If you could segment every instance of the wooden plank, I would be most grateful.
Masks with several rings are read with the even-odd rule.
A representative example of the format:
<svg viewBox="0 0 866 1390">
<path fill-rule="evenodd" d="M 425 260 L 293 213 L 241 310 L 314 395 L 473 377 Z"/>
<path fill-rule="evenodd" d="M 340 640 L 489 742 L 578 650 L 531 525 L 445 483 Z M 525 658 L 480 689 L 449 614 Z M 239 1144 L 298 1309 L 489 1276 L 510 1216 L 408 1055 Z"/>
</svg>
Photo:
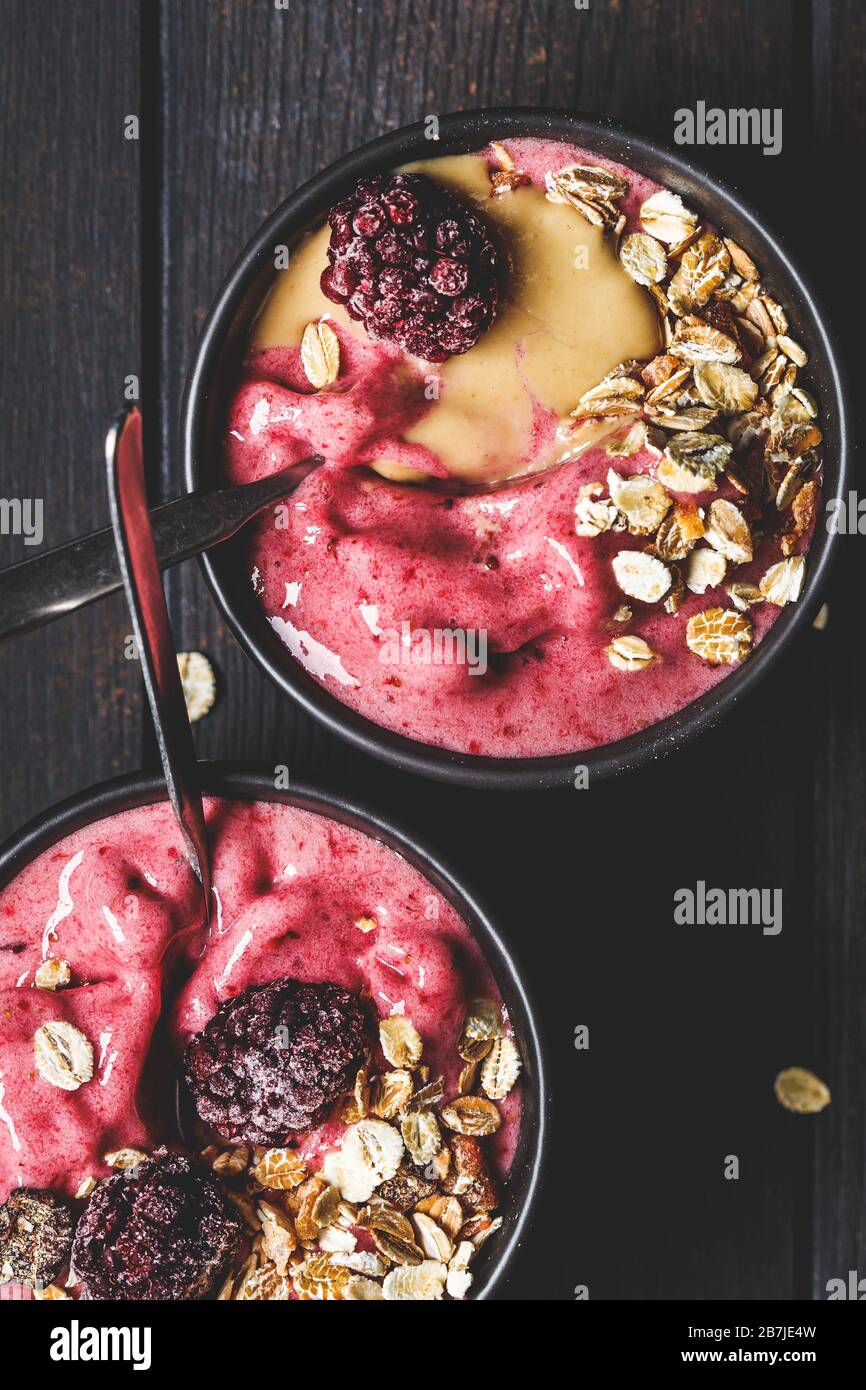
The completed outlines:
<svg viewBox="0 0 866 1390">
<path fill-rule="evenodd" d="M 0 209 L 0 297 L 5 345 L 0 366 L 0 496 L 44 500 L 44 548 L 107 522 L 102 447 L 107 426 L 121 405 L 125 375 L 138 372 L 138 253 L 137 146 L 124 138 L 124 116 L 135 112 L 138 96 L 137 5 L 129 0 L 95 0 L 85 5 L 58 7 L 49 0 L 14 0 L 5 6 L 0 65 L 3 116 L 0 126 L 0 165 L 5 173 Z M 130 625 L 119 597 L 28 636 L 14 639 L 0 648 L 0 760 L 4 773 L 0 834 L 5 837 L 37 811 L 99 779 L 137 765 L 140 739 L 138 672 L 123 656 L 123 639 Z M 33 554 L 18 536 L 0 538 L 0 566 Z"/>
<path fill-rule="evenodd" d="M 821 715 L 816 724 L 815 773 L 813 798 L 816 872 L 813 894 L 815 929 L 815 990 L 819 1005 L 811 1054 L 833 1092 L 833 1102 L 815 1133 L 813 1297 L 826 1298 L 828 1281 L 857 1268 L 863 1278 L 866 1240 L 866 1124 L 863 1101 L 866 1090 L 866 958 L 862 906 L 866 892 L 866 775 L 863 711 L 866 694 L 862 664 L 849 638 L 859 627 L 859 597 L 862 590 L 863 538 L 853 534 L 842 541 L 830 595 L 830 622 L 822 638 Z M 866 21 L 862 5 L 818 0 L 812 7 L 814 71 L 814 160 L 827 180 L 846 179 L 862 145 L 864 133 L 863 68 Z M 837 340 L 850 346 L 848 360 L 855 366 L 864 307 L 862 287 L 849 274 L 847 257 L 826 256 L 825 230 L 817 208 L 808 219 L 813 264 L 820 267 L 820 289 L 830 307 Z M 854 390 L 850 396 L 854 440 L 862 435 L 866 420 L 862 396 Z"/>
</svg>

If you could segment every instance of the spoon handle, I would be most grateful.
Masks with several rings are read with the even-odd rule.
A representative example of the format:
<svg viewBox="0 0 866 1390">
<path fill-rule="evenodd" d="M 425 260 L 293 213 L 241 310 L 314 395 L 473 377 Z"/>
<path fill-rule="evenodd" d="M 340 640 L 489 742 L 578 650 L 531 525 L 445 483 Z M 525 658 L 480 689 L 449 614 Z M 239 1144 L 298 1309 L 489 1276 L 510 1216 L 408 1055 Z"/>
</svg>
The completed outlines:
<svg viewBox="0 0 866 1390">
<path fill-rule="evenodd" d="M 40 626 L 120 589 L 122 584 L 112 527 L 107 527 L 0 571 L 0 639 Z M 166 569 L 231 537 L 248 521 L 266 507 L 284 499 L 321 460 L 316 457 L 303 460 L 269 477 L 222 491 L 187 494 L 152 511 L 151 520 L 159 568 Z"/>
<path fill-rule="evenodd" d="M 208 923 L 210 919 L 211 887 L 210 860 L 202 801 L 198 783 L 196 754 L 184 698 L 147 503 L 142 446 L 142 422 L 139 410 L 135 407 L 111 427 L 106 440 L 106 465 L 110 510 L 120 572 L 126 594 L 171 804 L 183 836 L 190 864 L 201 883 Z"/>
</svg>

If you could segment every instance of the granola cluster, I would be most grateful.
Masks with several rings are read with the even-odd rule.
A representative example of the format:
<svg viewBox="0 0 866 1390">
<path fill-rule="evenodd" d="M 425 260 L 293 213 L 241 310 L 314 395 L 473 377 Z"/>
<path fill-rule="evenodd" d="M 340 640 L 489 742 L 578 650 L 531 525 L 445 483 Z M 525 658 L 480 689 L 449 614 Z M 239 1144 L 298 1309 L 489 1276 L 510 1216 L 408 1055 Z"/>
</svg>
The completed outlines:
<svg viewBox="0 0 866 1390">
<path fill-rule="evenodd" d="M 462 1064 L 455 1095 L 447 1096 L 443 1077 L 433 1077 L 423 1060 L 423 1040 L 410 1019 L 400 1013 L 379 1022 L 379 1045 L 384 1067 L 360 1066 L 337 1114 L 344 1133 L 313 1172 L 295 1147 L 208 1146 L 194 1159 L 161 1148 L 153 1156 L 131 1147 L 103 1155 L 114 1175 L 99 1182 L 89 1177 L 76 1193 L 77 1211 L 50 1193 L 20 1190 L 0 1210 L 0 1283 L 14 1277 L 30 1284 L 37 1299 L 213 1297 L 213 1281 L 234 1251 L 231 1268 L 216 1297 L 233 1301 L 328 1300 L 426 1301 L 464 1298 L 472 1285 L 471 1261 L 482 1244 L 499 1228 L 498 1197 L 483 1141 L 502 1125 L 501 1103 L 512 1090 L 522 1069 L 518 1051 L 497 1003 L 479 998 L 467 1010 L 457 1049 Z M 72 1267 L 67 1263 L 75 1232 Z"/>
<path fill-rule="evenodd" d="M 361 1067 L 338 1116 L 345 1128 L 340 1144 L 326 1153 L 320 1170 L 312 1173 L 293 1148 L 253 1148 L 247 1145 L 203 1152 L 247 1222 L 251 1244 L 244 1264 L 227 1279 L 218 1297 L 224 1300 L 418 1300 L 463 1299 L 472 1284 L 471 1261 L 483 1242 L 498 1229 L 497 1194 L 482 1142 L 503 1123 L 499 1105 L 518 1080 L 520 1058 L 497 1004 L 484 1000 L 470 1006 L 458 1045 L 463 1064 L 456 1095 L 446 1101 L 444 1083 L 423 1064 L 423 1041 L 409 1018 L 399 1014 L 381 1021 L 379 1041 L 387 1068 L 374 1074 L 369 1066 Z"/>
<path fill-rule="evenodd" d="M 454 1096 L 423 1061 L 424 1042 L 410 1019 L 400 1012 L 378 1021 L 378 1067 L 373 1066 L 361 1014 L 350 994 L 332 985 L 304 986 L 290 980 L 245 990 L 219 1009 L 208 1034 L 210 1054 L 224 1069 L 223 1104 L 231 1109 L 249 1069 L 220 1049 L 228 1015 L 243 1010 L 247 1032 L 251 1005 L 270 1009 L 252 1030 L 260 1045 L 274 1041 L 289 1001 L 295 1013 L 276 1053 L 320 1121 L 321 1067 L 332 1062 L 331 1103 L 343 1134 L 312 1172 L 296 1147 L 230 1141 L 228 1148 L 209 1145 L 194 1159 L 162 1149 L 151 1155 L 131 1146 L 103 1154 L 112 1177 L 84 1180 L 70 1205 L 52 1193 L 20 1188 L 0 1209 L 0 1284 L 11 1279 L 28 1284 L 37 1299 L 102 1298 L 200 1298 L 214 1295 L 213 1280 L 232 1262 L 218 1298 L 235 1300 L 334 1299 L 430 1300 L 463 1298 L 472 1285 L 470 1262 L 484 1241 L 499 1228 L 498 1197 L 482 1142 L 503 1124 L 499 1106 L 516 1084 L 522 1063 L 499 1004 L 482 998 L 471 1002 L 456 1047 L 462 1063 Z M 44 1024 L 33 1038 L 36 1065 L 47 1080 L 66 1091 L 88 1084 L 93 1072 L 91 1042 L 69 1023 Z M 40 970 L 37 987 L 52 992 L 71 981 L 70 963 L 51 958 Z M 291 1087 L 277 1070 L 270 1081 L 283 1109 Z M 232 1026 L 229 1034 L 249 1062 L 245 1030 Z M 375 928 L 375 919 L 363 916 L 354 924 L 363 933 Z M 247 1134 L 252 1120 L 238 1112 L 240 1130 Z M 252 1111 L 261 1099 L 255 1090 L 247 1099 Z"/>
<path fill-rule="evenodd" d="M 659 312 L 663 350 L 649 362 L 625 361 L 580 398 L 564 431 L 568 458 L 601 444 L 613 463 L 649 454 L 652 471 L 623 476 L 617 466 L 583 488 L 575 509 L 576 534 L 592 538 L 611 531 L 645 539 L 644 548 L 624 548 L 611 556 L 613 575 L 623 597 L 677 614 L 686 596 L 723 588 L 730 603 L 713 605 L 688 619 L 684 640 L 694 655 L 711 664 L 737 664 L 752 650 L 753 626 L 747 610 L 759 602 L 782 606 L 799 598 L 805 578 L 804 550 L 816 519 L 820 493 L 818 405 L 798 377 L 809 361 L 805 349 L 790 336 L 787 312 L 766 290 L 757 266 L 741 246 L 702 223 L 675 193 L 661 189 L 640 207 L 640 230 L 628 233 L 620 203 L 629 188 L 624 177 L 595 165 L 574 164 L 547 176 L 547 198 L 573 206 L 585 219 L 614 238 L 622 267 L 652 296 Z M 643 670 L 659 658 L 640 635 L 625 630 L 635 615 L 624 601 L 612 617 L 618 631 L 605 650 L 612 665 L 623 672 Z M 763 538 L 777 539 L 781 558 L 753 580 L 743 574 Z M 512 165 L 493 185 L 498 194 L 519 186 L 521 175 Z"/>
</svg>

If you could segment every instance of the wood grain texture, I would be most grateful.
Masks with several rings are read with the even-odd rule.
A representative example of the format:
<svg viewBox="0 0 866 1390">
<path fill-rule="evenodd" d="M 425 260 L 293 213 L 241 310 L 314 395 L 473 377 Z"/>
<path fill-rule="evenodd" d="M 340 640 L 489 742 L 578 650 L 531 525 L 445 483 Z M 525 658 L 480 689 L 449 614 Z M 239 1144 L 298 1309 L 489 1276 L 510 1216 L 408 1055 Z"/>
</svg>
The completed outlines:
<svg viewBox="0 0 866 1390">
<path fill-rule="evenodd" d="M 57 544 L 107 521 L 103 452 L 106 428 L 122 404 L 124 376 L 138 372 L 139 243 L 137 146 L 123 138 L 124 115 L 135 111 L 138 95 L 137 5 L 106 0 L 59 9 L 48 0 L 6 0 L 0 52 L 0 168 L 0 300 L 4 349 L 0 361 L 0 496 L 44 499 L 44 546 Z M 130 622 L 118 597 L 30 635 L 14 639 L 0 648 L 0 760 L 4 770 L 0 836 L 6 836 L 37 812 L 78 789 L 138 764 L 141 732 L 138 671 L 123 657 L 123 640 Z M 0 538 L 0 564 L 7 565 L 33 553 L 18 536 Z"/>
<path fill-rule="evenodd" d="M 614 783 L 535 797 L 469 792 L 398 774 L 337 741 L 276 693 L 228 635 L 194 563 L 172 573 L 167 584 L 179 645 L 209 652 L 217 668 L 223 696 L 195 732 L 202 755 L 257 759 L 402 819 L 478 888 L 515 944 L 543 1020 L 554 1099 L 554 1130 L 543 1194 L 507 1291 L 509 1298 L 569 1299 L 579 1283 L 596 1299 L 823 1298 L 827 1278 L 866 1264 L 866 959 L 861 906 L 866 895 L 866 754 L 863 669 L 859 648 L 863 541 L 849 537 L 832 580 L 828 630 L 805 633 L 761 689 L 719 728 L 673 759 Z M 825 201 L 808 194 L 817 168 L 830 188 L 844 188 L 863 135 L 863 8 L 853 0 L 593 1 L 584 13 L 563 0 L 323 0 L 275 10 L 270 0 L 186 0 L 139 4 L 71 5 L 49 24 L 46 5 L 19 6 L 12 45 L 0 50 L 4 137 L 22 154 L 13 197 L 1 199 L 0 279 L 7 320 L 24 346 L 0 380 L 4 441 L 0 493 L 28 485 L 33 458 L 46 457 L 45 490 L 63 500 L 52 542 L 103 517 L 99 446 L 120 373 L 137 350 L 136 174 L 113 130 L 117 106 L 132 109 L 138 57 L 150 79 L 143 94 L 143 367 L 154 486 L 165 497 L 182 487 L 176 442 L 181 386 L 203 318 L 233 259 L 265 215 L 297 185 L 354 145 L 427 114 L 491 104 L 528 103 L 604 113 L 670 143 L 677 109 L 704 100 L 709 105 L 783 108 L 784 148 L 774 159 L 750 148 L 703 147 L 689 152 L 696 162 L 740 189 L 789 240 L 830 304 L 838 338 L 855 352 L 864 305 L 844 256 L 829 253 Z M 0 655 L 9 694 L 0 704 L 0 754 L 7 770 L 6 829 L 61 793 L 153 752 L 137 707 L 137 675 L 108 655 L 126 623 L 118 603 L 9 646 Z M 776 938 L 749 927 L 676 927 L 673 892 L 696 883 L 782 889 L 785 924 Z M 814 1067 L 833 1088 L 833 1106 L 815 1122 L 782 1112 L 771 1095 L 775 1072 L 793 1063 Z M 25 69 L 67 93 L 61 122 L 40 104 Z M 34 369 L 48 353 L 50 392 L 35 390 Z M 573 1028 L 590 1025 L 590 1052 L 574 1052 Z M 732 1153 L 741 1160 L 741 1180 L 725 1181 L 722 1164 Z M 80 715 L 95 682 L 100 690 L 97 719 Z M 50 342 L 33 312 L 50 298 Z M 100 83 L 87 41 L 98 34 Z"/>
<path fill-rule="evenodd" d="M 815 1136 L 812 1293 L 825 1298 L 828 1280 L 866 1269 L 866 987 L 866 938 L 863 907 L 866 885 L 866 739 L 864 733 L 866 674 L 853 634 L 861 630 L 864 537 L 855 535 L 843 539 L 830 593 L 831 617 L 822 648 L 819 713 L 815 722 L 814 851 L 816 869 L 812 886 L 815 1052 L 832 1087 L 834 1100 Z M 864 54 L 866 15 L 862 6 L 842 0 L 818 0 L 813 6 L 814 113 L 813 154 L 826 179 L 846 182 L 860 160 L 864 135 Z M 825 230 L 817 208 L 809 220 L 811 260 L 839 342 L 850 349 L 845 354 L 854 383 L 859 371 L 859 343 L 865 298 L 846 256 L 827 255 Z M 863 494 L 862 439 L 866 423 L 866 403 L 855 385 L 850 394 L 855 455 L 852 485 Z"/>
</svg>

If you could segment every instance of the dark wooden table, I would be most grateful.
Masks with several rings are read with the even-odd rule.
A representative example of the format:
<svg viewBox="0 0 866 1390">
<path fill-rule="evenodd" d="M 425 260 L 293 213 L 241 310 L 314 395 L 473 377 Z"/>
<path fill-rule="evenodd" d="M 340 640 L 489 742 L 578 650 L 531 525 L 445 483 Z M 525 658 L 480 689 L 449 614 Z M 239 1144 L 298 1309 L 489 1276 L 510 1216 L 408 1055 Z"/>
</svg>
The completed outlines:
<svg viewBox="0 0 866 1390">
<path fill-rule="evenodd" d="M 167 581 L 179 646 L 208 651 L 219 671 L 223 698 L 196 732 L 202 756 L 255 759 L 400 815 L 478 884 L 515 941 L 546 1026 L 555 1120 L 543 1193 L 507 1295 L 566 1300 L 584 1283 L 593 1299 L 824 1298 L 827 1279 L 866 1267 L 866 930 L 866 745 L 864 723 L 862 538 L 848 537 L 831 583 L 829 628 L 806 633 L 758 694 L 713 734 L 663 765 L 590 791 L 523 797 L 454 790 L 390 772 L 327 735 L 266 684 L 225 630 L 194 562 Z M 828 302 L 854 374 L 861 372 L 864 312 L 862 235 L 848 196 L 862 158 L 864 9 L 858 0 L 591 0 L 585 12 L 565 0 L 289 0 L 285 11 L 265 0 L 3 0 L 0 4 L 0 291 L 2 302 L 0 497 L 43 497 L 47 546 L 106 521 L 101 442 L 129 374 L 139 375 L 151 440 L 153 497 L 169 497 L 182 486 L 175 441 L 180 393 L 196 333 L 230 262 L 266 213 L 303 179 L 359 142 L 430 113 L 513 101 L 605 113 L 671 142 L 675 109 L 696 104 L 783 108 L 784 151 L 773 159 L 752 148 L 705 147 L 690 154 L 744 191 L 788 239 Z M 58 799 L 107 776 L 156 762 L 137 666 L 123 654 L 129 623 L 119 597 L 0 649 L 0 830 L 4 835 Z M 675 927 L 672 893 L 696 882 L 783 888 L 784 929 L 774 938 L 751 928 Z M 832 1085 L 833 1105 L 815 1120 L 789 1116 L 772 1098 L 775 1072 L 793 1063 L 812 1067 Z M 19 538 L 1 538 L 0 564 L 31 554 Z M 590 1051 L 573 1049 L 574 1027 L 590 1025 Z M 741 1179 L 724 1180 L 727 1154 L 740 1156 Z M 140 116 L 140 140 L 124 139 L 125 117 Z"/>
</svg>

